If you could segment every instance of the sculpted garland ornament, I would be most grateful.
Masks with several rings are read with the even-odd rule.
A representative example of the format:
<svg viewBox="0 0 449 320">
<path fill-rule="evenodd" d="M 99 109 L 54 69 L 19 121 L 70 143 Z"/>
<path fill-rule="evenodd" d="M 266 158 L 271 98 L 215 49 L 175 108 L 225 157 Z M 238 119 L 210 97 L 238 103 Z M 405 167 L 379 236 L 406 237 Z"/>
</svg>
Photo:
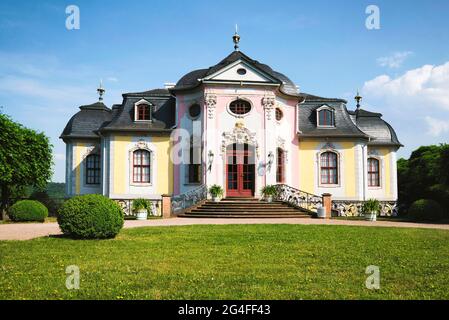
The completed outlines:
<svg viewBox="0 0 449 320">
<path fill-rule="evenodd" d="M 262 106 L 263 106 L 266 113 L 266 116 L 267 120 L 271 120 L 273 111 L 275 107 L 275 98 L 272 96 L 264 96 L 266 97 L 262 98 Z"/>
<path fill-rule="evenodd" d="M 257 144 L 256 134 L 245 128 L 243 122 L 237 122 L 232 132 L 224 132 L 223 135 L 222 146 L 221 150 L 223 154 L 225 154 L 227 146 L 234 144 L 247 144 L 251 145 L 255 147 L 256 156 L 259 157 L 258 142 Z"/>
<path fill-rule="evenodd" d="M 206 94 L 205 98 L 205 102 L 207 109 L 208 118 L 213 120 L 215 111 L 217 100 L 217 96 L 212 94 Z"/>
</svg>

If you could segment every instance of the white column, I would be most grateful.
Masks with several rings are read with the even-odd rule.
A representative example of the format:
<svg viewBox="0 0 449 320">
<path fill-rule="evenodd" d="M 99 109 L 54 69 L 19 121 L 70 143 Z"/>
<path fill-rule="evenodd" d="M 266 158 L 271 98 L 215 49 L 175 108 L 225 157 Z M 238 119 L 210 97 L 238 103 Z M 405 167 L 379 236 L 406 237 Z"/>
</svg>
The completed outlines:
<svg viewBox="0 0 449 320">
<path fill-rule="evenodd" d="M 262 105 L 264 109 L 265 118 L 264 147 L 264 155 L 266 167 L 265 176 L 265 184 L 268 185 L 276 184 L 276 141 L 275 118 L 275 95 L 266 95 L 262 100 Z M 272 155 L 271 160 L 271 167 L 270 165 L 270 160 L 269 156 L 271 152 Z"/>
</svg>

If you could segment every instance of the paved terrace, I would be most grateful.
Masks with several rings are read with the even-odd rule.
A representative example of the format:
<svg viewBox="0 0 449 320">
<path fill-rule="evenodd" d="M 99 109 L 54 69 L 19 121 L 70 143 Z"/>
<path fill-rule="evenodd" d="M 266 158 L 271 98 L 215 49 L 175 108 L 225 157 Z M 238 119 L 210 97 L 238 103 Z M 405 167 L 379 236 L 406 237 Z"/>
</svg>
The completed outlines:
<svg viewBox="0 0 449 320">
<path fill-rule="evenodd" d="M 443 224 L 412 223 L 408 222 L 378 221 L 375 222 L 365 221 L 335 220 L 337 219 L 326 220 L 307 218 L 274 218 L 258 219 L 206 218 L 172 218 L 168 219 L 157 219 L 141 221 L 133 220 L 126 220 L 124 228 L 148 227 L 165 226 L 199 225 L 215 225 L 238 224 L 290 224 L 313 225 L 334 225 L 357 226 L 380 227 L 426 228 L 429 229 L 440 229 L 449 230 L 449 224 Z M 26 240 L 53 235 L 57 235 L 62 234 L 56 221 L 49 223 L 14 223 L 0 224 L 0 240 Z"/>
</svg>

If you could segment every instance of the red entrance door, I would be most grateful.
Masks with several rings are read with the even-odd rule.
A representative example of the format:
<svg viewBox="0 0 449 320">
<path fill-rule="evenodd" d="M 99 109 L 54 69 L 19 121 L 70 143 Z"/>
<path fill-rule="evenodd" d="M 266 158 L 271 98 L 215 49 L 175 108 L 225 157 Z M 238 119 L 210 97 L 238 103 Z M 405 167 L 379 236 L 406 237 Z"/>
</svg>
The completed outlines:
<svg viewBox="0 0 449 320">
<path fill-rule="evenodd" d="M 252 197 L 254 194 L 255 166 L 254 161 L 254 153 L 247 144 L 240 145 L 234 144 L 227 149 L 227 162 L 226 166 L 227 184 L 226 195 L 229 197 Z"/>
</svg>

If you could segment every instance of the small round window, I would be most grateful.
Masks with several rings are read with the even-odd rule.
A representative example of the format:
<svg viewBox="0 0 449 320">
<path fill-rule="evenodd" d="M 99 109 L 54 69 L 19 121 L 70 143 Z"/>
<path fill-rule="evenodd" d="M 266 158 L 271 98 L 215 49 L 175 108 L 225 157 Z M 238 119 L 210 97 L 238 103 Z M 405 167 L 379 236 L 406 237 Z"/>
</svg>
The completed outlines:
<svg viewBox="0 0 449 320">
<path fill-rule="evenodd" d="M 189 111 L 189 116 L 192 118 L 196 118 L 200 116 L 201 110 L 200 105 L 196 104 L 190 106 Z"/>
<path fill-rule="evenodd" d="M 281 121 L 283 117 L 283 113 L 281 109 L 280 108 L 276 108 L 275 111 L 275 116 L 277 121 Z"/>
<path fill-rule="evenodd" d="M 245 75 L 247 73 L 246 69 L 242 68 L 239 68 L 237 71 L 238 74 L 241 75 Z"/>
<path fill-rule="evenodd" d="M 237 115 L 243 115 L 249 113 L 251 109 L 251 104 L 248 102 L 244 100 L 239 100 L 241 99 L 233 101 L 230 105 L 229 108 L 231 112 Z"/>
</svg>

